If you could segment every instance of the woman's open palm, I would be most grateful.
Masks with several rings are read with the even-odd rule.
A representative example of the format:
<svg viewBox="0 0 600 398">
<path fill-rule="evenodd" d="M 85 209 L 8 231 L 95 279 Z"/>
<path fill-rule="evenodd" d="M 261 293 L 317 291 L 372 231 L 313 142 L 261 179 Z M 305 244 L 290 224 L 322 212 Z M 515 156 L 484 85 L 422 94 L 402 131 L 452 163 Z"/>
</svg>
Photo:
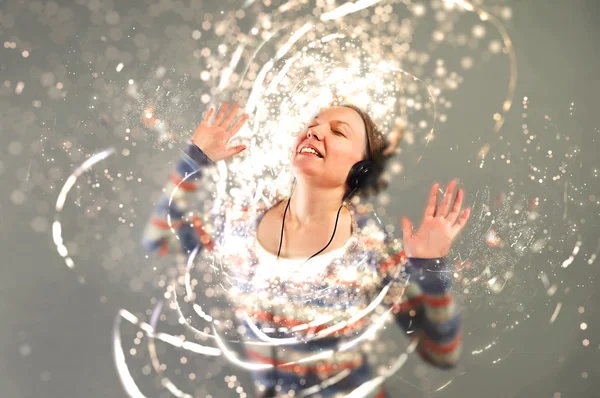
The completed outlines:
<svg viewBox="0 0 600 398">
<path fill-rule="evenodd" d="M 210 121 L 216 109 L 211 107 L 205 115 L 203 120 L 196 128 L 192 138 L 192 142 L 201 149 L 208 158 L 214 162 L 220 161 L 236 155 L 245 149 L 246 145 L 240 145 L 228 148 L 227 145 L 230 140 L 242 127 L 248 119 L 248 115 L 244 114 L 234 123 L 239 107 L 236 103 L 228 113 L 229 104 L 225 103 L 220 108 L 213 122 Z"/>
<path fill-rule="evenodd" d="M 453 195 L 457 182 L 453 180 L 448 187 L 441 203 L 438 206 L 438 195 L 439 183 L 433 185 L 421 225 L 417 231 L 413 233 L 413 226 L 410 220 L 406 217 L 402 219 L 404 250 L 407 257 L 418 258 L 440 258 L 445 256 L 449 253 L 452 243 L 466 224 L 470 215 L 470 209 L 461 210 L 464 194 L 462 189 L 458 190 L 453 204 Z"/>
</svg>

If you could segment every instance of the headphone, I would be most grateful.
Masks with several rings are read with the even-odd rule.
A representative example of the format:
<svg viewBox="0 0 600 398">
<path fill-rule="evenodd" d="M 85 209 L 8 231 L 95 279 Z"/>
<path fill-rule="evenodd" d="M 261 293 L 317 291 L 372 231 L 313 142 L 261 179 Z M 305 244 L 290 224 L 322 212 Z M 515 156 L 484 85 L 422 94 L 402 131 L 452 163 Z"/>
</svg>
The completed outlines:
<svg viewBox="0 0 600 398">
<path fill-rule="evenodd" d="M 349 172 L 346 182 L 350 190 L 344 197 L 344 201 L 353 195 L 356 192 L 364 189 L 375 182 L 379 174 L 378 169 L 372 160 L 361 160 L 353 165 Z"/>
</svg>

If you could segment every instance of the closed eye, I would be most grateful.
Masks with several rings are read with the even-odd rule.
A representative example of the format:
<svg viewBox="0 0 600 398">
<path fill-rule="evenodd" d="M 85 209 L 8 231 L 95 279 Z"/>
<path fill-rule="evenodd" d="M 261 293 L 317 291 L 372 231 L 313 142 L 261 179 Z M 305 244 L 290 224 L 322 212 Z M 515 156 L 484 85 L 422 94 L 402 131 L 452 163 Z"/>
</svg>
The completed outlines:
<svg viewBox="0 0 600 398">
<path fill-rule="evenodd" d="M 336 135 L 340 135 L 344 137 L 346 137 L 346 136 L 342 131 L 338 130 L 333 130 L 333 131 Z M 318 123 L 312 122 L 314 123 L 310 123 L 307 128 L 309 129 L 314 127 L 318 126 Z"/>
</svg>

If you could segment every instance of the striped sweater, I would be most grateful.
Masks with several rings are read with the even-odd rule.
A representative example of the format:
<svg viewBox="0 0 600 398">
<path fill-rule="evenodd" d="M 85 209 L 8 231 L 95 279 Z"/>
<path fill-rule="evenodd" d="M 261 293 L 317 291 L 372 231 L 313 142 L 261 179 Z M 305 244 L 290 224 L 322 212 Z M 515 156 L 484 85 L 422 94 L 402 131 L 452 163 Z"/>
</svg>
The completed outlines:
<svg viewBox="0 0 600 398">
<path fill-rule="evenodd" d="M 258 396 L 276 388 L 277 394 L 286 396 L 288 391 L 318 391 L 321 396 L 343 397 L 373 378 L 360 342 L 366 331 L 378 322 L 382 311 L 372 311 L 374 302 L 379 302 L 407 334 L 416 339 L 416 350 L 425 361 L 439 368 L 449 368 L 456 364 L 460 350 L 459 315 L 450 292 L 451 274 L 443 259 L 418 259 L 405 257 L 399 240 L 387 233 L 364 212 L 356 208 L 349 208 L 352 215 L 352 236 L 344 247 L 316 257 L 308 262 L 291 259 L 279 259 L 262 248 L 254 235 L 261 218 L 273 204 L 262 200 L 242 206 L 220 206 L 209 222 L 204 222 L 188 208 L 202 183 L 204 171 L 213 164 L 197 146 L 190 144 L 176 167 L 144 232 L 143 243 L 145 250 L 163 255 L 177 253 L 186 254 L 198 249 L 213 256 L 219 262 L 229 301 L 235 308 L 238 321 L 245 328 L 247 362 L 274 365 L 254 374 Z M 384 397 L 384 391 L 378 388 L 363 397 Z M 278 344 L 264 344 L 264 340 Z"/>
</svg>

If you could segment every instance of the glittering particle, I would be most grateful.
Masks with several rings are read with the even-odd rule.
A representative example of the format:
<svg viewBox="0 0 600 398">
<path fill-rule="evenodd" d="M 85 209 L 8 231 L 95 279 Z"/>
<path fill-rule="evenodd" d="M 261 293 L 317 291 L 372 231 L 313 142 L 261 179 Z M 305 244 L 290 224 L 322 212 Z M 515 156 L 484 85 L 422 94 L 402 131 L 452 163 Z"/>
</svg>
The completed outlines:
<svg viewBox="0 0 600 398">
<path fill-rule="evenodd" d="M 12 203 L 16 205 L 20 205 L 24 203 L 26 199 L 26 197 L 22 191 L 18 190 L 15 190 L 11 192 L 10 197 Z"/>
<path fill-rule="evenodd" d="M 49 230 L 49 224 L 48 220 L 44 217 L 40 216 L 33 218 L 31 222 L 31 227 L 35 232 L 42 233 L 47 233 Z"/>
<path fill-rule="evenodd" d="M 26 357 L 30 356 L 32 351 L 31 346 L 28 345 L 28 344 L 24 344 L 20 346 L 19 349 L 20 354 L 24 357 Z"/>
<path fill-rule="evenodd" d="M 562 309 L 562 304 L 560 301 L 556 306 L 554 311 L 550 319 L 549 323 L 554 323 L 560 313 L 561 307 Z"/>
<path fill-rule="evenodd" d="M 23 92 L 25 85 L 25 83 L 21 81 L 19 81 L 16 85 L 15 90 L 15 94 L 19 95 Z"/>
</svg>

